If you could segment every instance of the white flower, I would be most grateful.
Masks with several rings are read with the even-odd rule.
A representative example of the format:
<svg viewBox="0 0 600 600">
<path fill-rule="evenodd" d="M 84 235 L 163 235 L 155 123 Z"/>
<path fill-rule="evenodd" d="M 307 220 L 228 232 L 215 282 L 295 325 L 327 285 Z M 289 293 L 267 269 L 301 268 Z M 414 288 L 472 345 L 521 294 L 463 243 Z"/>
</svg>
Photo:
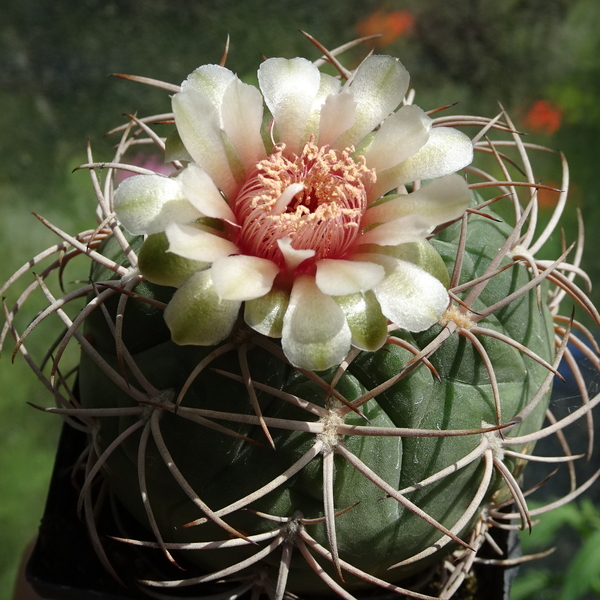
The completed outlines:
<svg viewBox="0 0 600 600">
<path fill-rule="evenodd" d="M 178 133 L 187 153 L 187 166 L 172 177 L 140 175 L 124 180 L 115 194 L 115 210 L 123 226 L 132 233 L 166 235 L 169 249 L 185 266 L 180 269 L 166 268 L 159 282 L 179 287 L 164 315 L 177 344 L 216 345 L 230 334 L 243 302 L 245 323 L 264 335 L 282 338 L 282 348 L 292 365 L 319 371 L 341 362 L 352 345 L 365 350 L 377 350 L 386 341 L 388 320 L 409 331 L 423 331 L 435 323 L 449 304 L 444 263 L 426 239 L 436 226 L 461 217 L 469 201 L 468 186 L 456 172 L 472 161 L 472 144 L 464 134 L 450 128 L 432 128 L 432 121 L 419 107 L 401 104 L 408 87 L 408 73 L 396 58 L 374 55 L 364 61 L 345 85 L 304 59 L 271 58 L 262 63 L 258 72 L 260 90 L 239 80 L 229 69 L 214 65 L 202 66 L 189 76 L 172 101 Z M 413 181 L 434 180 L 410 194 L 385 194 Z M 158 263 L 166 258 L 163 250 L 145 253 Z"/>
</svg>

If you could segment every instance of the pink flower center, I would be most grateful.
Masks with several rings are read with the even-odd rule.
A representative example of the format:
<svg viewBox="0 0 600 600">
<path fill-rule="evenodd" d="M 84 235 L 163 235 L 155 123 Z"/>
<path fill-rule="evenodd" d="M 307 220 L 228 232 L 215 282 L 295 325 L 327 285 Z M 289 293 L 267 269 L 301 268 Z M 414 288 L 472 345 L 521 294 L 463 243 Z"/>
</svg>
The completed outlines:
<svg viewBox="0 0 600 600">
<path fill-rule="evenodd" d="M 315 254 L 310 260 L 311 264 L 323 258 L 342 258 L 353 246 L 359 234 L 362 216 L 367 206 L 367 188 L 375 179 L 375 172 L 367 168 L 362 156 L 356 161 L 351 157 L 352 147 L 341 152 L 325 147 L 317 147 L 312 140 L 304 145 L 301 155 L 283 156 L 284 146 L 279 146 L 273 154 L 258 163 L 237 196 L 233 210 L 240 228 L 236 243 L 243 253 L 269 259 L 284 270 L 285 261 L 277 243 L 280 239 L 289 237 L 295 250 L 314 250 Z"/>
</svg>

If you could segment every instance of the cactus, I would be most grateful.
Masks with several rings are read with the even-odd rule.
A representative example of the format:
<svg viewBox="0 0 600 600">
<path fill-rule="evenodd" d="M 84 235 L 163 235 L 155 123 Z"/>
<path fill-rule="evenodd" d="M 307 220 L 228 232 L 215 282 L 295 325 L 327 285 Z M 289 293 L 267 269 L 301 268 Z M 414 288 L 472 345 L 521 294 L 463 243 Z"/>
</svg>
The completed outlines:
<svg viewBox="0 0 600 600">
<path fill-rule="evenodd" d="M 263 592 L 273 597 L 330 593 L 350 599 L 355 591 L 378 587 L 416 598 L 450 598 L 463 582 L 494 526 L 518 520 L 520 528 L 533 526 L 520 482 L 537 440 L 556 434 L 579 418 L 589 419 L 600 397 L 590 399 L 567 343 L 576 343 L 599 369 L 596 352 L 572 333 L 573 327 L 592 337 L 582 324 L 559 314 L 559 303 L 568 295 L 598 324 L 600 316 L 574 279 L 589 280 L 579 266 L 582 246 L 564 249 L 554 261 L 537 257 L 555 230 L 568 197 L 568 166 L 562 156 L 563 178 L 560 191 L 536 182 L 527 153 L 545 150 L 523 142 L 505 111 L 493 119 L 465 116 L 431 117 L 411 103 L 406 72 L 396 58 L 372 56 L 351 72 L 315 41 L 340 78 L 318 74 L 319 61 L 269 59 L 259 69 L 260 93 L 220 65 L 201 66 L 181 87 L 143 79 L 173 93 L 173 116 L 133 117 L 125 125 L 112 163 L 87 162 L 98 203 L 97 228 L 72 236 L 39 217 L 64 240 L 27 263 L 3 289 L 54 253 L 59 255 L 7 310 L 2 340 L 11 332 L 21 353 L 58 402 L 44 411 L 58 414 L 88 433 L 89 445 L 81 459 L 80 505 L 100 560 L 118 580 L 95 524 L 98 480 L 147 531 L 142 540 L 120 533 L 120 543 L 159 550 L 167 563 L 186 566 L 174 579 L 141 572 L 133 575 L 151 593 L 195 585 L 201 594 Z M 582 405 L 557 423 L 547 409 L 553 380 L 564 356 L 576 375 L 583 398 Z M 51 350 L 49 374 L 31 358 L 25 344 L 39 322 L 56 315 L 66 328 Z M 92 261 L 89 282 L 57 299 L 46 282 L 78 255 Z M 176 170 L 171 178 L 128 163 L 126 157 L 141 143 L 158 147 Z M 49 306 L 19 333 L 16 314 L 38 287 L 45 293 Z M 550 222 L 538 234 L 538 191 L 551 189 L 559 198 Z M 82 347 L 76 382 L 63 365 L 72 344 Z M 420 589 L 415 574 L 437 571 L 440 581 L 436 591 Z M 165 138 L 156 132 L 173 118 L 178 129 Z M 576 458 L 565 445 L 565 455 L 544 460 L 570 463 Z M 565 502 L 587 488 L 592 480 L 570 490 Z M 473 151 L 487 163 L 486 170 L 471 163 Z M 479 130 L 472 141 L 456 127 Z M 84 307 L 70 316 L 69 306 L 84 299 Z M 117 185 L 120 170 L 136 174 Z"/>
</svg>

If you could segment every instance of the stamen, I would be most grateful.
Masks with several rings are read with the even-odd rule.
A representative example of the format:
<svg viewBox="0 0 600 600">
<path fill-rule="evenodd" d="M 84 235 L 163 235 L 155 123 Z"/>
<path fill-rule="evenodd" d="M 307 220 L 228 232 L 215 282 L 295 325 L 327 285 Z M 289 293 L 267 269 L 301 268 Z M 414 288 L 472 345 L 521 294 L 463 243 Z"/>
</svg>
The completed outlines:
<svg viewBox="0 0 600 600">
<path fill-rule="evenodd" d="M 281 250 L 279 240 L 291 238 L 290 250 L 313 250 L 312 263 L 323 258 L 340 258 L 350 251 L 360 232 L 360 223 L 366 207 L 367 187 L 376 180 L 374 171 L 368 169 L 363 158 L 352 159 L 353 147 L 340 152 L 327 146 L 318 147 L 312 138 L 304 147 L 300 155 L 284 155 L 285 146 L 279 145 L 269 157 L 259 162 L 240 192 L 233 207 L 240 230 L 236 243 L 243 253 L 273 260 L 283 269 L 291 267 Z"/>
</svg>

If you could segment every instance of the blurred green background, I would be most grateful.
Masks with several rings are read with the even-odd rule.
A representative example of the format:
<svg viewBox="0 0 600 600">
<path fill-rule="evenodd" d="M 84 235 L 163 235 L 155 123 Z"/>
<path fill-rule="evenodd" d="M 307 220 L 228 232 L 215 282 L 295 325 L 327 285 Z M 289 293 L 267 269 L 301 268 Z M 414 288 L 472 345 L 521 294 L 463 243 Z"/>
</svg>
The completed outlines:
<svg viewBox="0 0 600 600">
<path fill-rule="evenodd" d="M 0 25 L 0 281 L 4 281 L 23 262 L 57 240 L 30 214 L 36 211 L 70 233 L 92 227 L 94 198 L 87 173 L 71 171 L 86 160 L 85 145 L 89 137 L 97 159 L 110 159 L 112 142 L 102 135 L 121 121 L 123 113 L 153 114 L 170 110 L 167 95 L 161 91 L 108 76 L 112 73 L 129 73 L 180 83 L 197 65 L 220 60 L 228 33 L 232 37 L 228 65 L 242 77 L 251 77 L 262 56 L 320 56 L 298 30 L 306 30 L 331 49 L 360 35 L 382 33 L 375 50 L 399 56 L 409 70 L 419 105 L 426 109 L 457 102 L 454 113 L 496 115 L 499 101 L 512 113 L 518 127 L 531 132 L 530 140 L 563 150 L 569 159 L 573 186 L 565 225 L 569 242 L 575 234 L 575 206 L 582 208 L 590 241 L 583 265 L 598 285 L 600 274 L 595 235 L 600 223 L 600 187 L 596 183 L 600 151 L 600 4 L 597 0 L 336 0 L 322 1 L 211 0 L 78 1 L 8 0 L 3 6 Z M 14 576 L 23 549 L 34 535 L 41 516 L 60 425 L 59 419 L 40 414 L 25 403 L 49 405 L 44 389 L 34 378 L 20 356 L 11 366 L 11 343 L 4 350 L 0 365 L 0 599 L 10 598 Z M 525 568 L 513 591 L 514 599 L 598 597 L 600 593 L 600 559 L 589 553 L 598 548 L 600 518 L 590 499 L 574 505 L 557 514 L 539 535 L 526 539 L 527 549 L 564 541 L 571 558 L 582 548 L 570 568 L 563 558 Z M 549 184 L 560 174 L 554 165 L 539 175 Z M 365 46 L 348 54 L 351 64 L 368 50 Z M 86 276 L 75 269 L 67 271 L 67 281 Z M 552 197 L 541 208 L 546 217 L 552 208 Z M 16 299 L 16 291 L 8 290 L 8 305 Z M 599 382 L 590 381 L 592 392 Z"/>
</svg>

